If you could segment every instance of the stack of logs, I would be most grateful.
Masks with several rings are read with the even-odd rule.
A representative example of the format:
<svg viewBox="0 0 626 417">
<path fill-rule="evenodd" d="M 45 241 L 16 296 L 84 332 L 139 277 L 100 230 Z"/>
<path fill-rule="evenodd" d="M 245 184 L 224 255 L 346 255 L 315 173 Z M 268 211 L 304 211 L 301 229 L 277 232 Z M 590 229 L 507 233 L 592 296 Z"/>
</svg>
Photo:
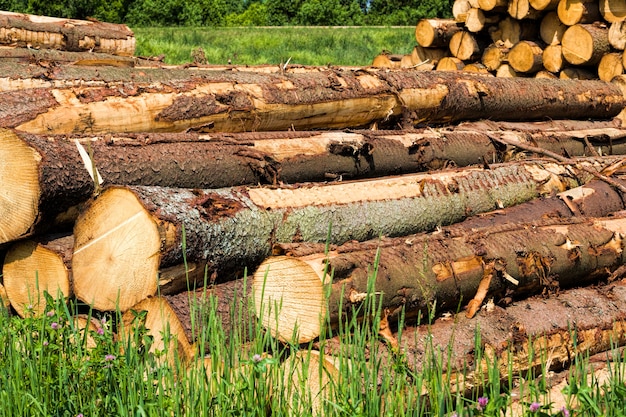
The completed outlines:
<svg viewBox="0 0 626 417">
<path fill-rule="evenodd" d="M 366 300 L 374 264 L 378 273 L 372 289 L 380 296 L 388 327 L 381 330 L 389 348 L 425 352 L 418 346 L 399 344 L 390 330 L 403 313 L 410 323 L 427 312 L 437 315 L 463 308 L 467 330 L 480 329 L 485 345 L 499 358 L 508 346 L 517 352 L 516 372 L 535 365 L 523 352 L 551 349 L 555 367 L 585 349 L 593 353 L 624 342 L 623 322 L 624 284 L 620 282 L 624 252 L 626 180 L 621 175 L 626 139 L 620 116 L 626 105 L 621 81 L 486 78 L 475 74 L 433 71 L 291 66 L 219 67 L 196 65 L 170 68 L 153 60 L 95 52 L 48 50 L 44 41 L 31 49 L 3 49 L 0 64 L 0 248 L 4 253 L 1 293 L 5 305 L 21 316 L 42 313 L 46 307 L 42 292 L 75 299 L 98 312 L 121 310 L 129 322 L 135 310 L 147 310 L 146 325 L 163 350 L 163 329 L 168 328 L 178 352 L 190 361 L 200 354 L 192 342 L 190 300 L 202 300 L 208 291 L 218 297 L 218 315 L 238 296 L 249 295 L 259 321 L 279 340 L 297 344 L 317 340 L 322 332 L 320 317 L 335 325 Z M 69 27 L 82 27 L 79 23 L 7 14 L 8 21 L 38 33 L 45 29 L 69 38 L 52 46 L 77 45 Z M 534 313 L 515 310 L 515 300 L 535 295 L 547 297 L 588 297 L 587 302 L 559 304 L 561 311 L 550 313 L 545 303 L 526 301 Z M 448 373 L 458 372 L 474 347 L 474 337 L 465 337 L 454 346 Z M 612 284 L 602 290 L 573 288 L 609 280 Z M 416 353 L 409 362 L 418 369 L 421 362 Z M 31 42 L 11 39 L 12 48 Z M 441 321 L 442 336 L 452 328 Z M 128 33 L 126 27 L 114 27 L 114 33 Z M 435 341 L 444 346 L 449 335 Z"/>
<path fill-rule="evenodd" d="M 452 11 L 454 19 L 423 19 L 418 22 L 415 29 L 415 37 L 418 44 L 410 55 L 403 56 L 381 55 L 375 58 L 373 65 L 391 67 L 396 66 L 443 70 L 461 70 L 502 77 L 542 77 L 568 79 L 599 79 L 608 81 L 624 72 L 624 51 L 626 43 L 626 4 L 621 0 L 455 0 Z"/>
</svg>

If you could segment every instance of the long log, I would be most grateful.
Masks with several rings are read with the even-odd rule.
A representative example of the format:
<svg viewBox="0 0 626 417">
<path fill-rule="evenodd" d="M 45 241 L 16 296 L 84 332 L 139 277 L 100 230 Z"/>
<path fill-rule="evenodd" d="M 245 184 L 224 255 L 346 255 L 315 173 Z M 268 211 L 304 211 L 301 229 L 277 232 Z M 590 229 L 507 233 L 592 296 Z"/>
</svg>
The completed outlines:
<svg viewBox="0 0 626 417">
<path fill-rule="evenodd" d="M 623 311 L 626 306 L 626 284 L 622 281 L 608 285 L 570 289 L 549 297 L 541 296 L 530 297 L 506 306 L 491 305 L 471 319 L 453 313 L 432 322 L 404 327 L 400 335 L 395 333 L 399 342 L 399 347 L 391 347 L 389 343 L 381 342 L 371 348 L 369 361 L 378 361 L 381 373 L 388 372 L 398 357 L 398 350 L 404 354 L 405 365 L 416 373 L 435 372 L 441 375 L 440 383 L 449 385 L 450 393 L 463 395 L 480 392 L 494 376 L 494 369 L 508 386 L 509 378 L 524 377 L 538 369 L 548 372 L 558 372 L 570 366 L 581 358 L 599 356 L 598 361 L 606 363 L 615 355 L 621 355 L 618 348 L 625 345 L 626 318 Z M 347 365 L 354 357 L 354 352 L 336 337 L 314 343 L 314 347 L 337 361 L 330 364 Z M 415 388 L 425 397 L 433 387 L 431 381 L 423 381 L 423 385 Z M 551 404 L 554 414 L 562 407 Z M 331 381 L 326 389 L 327 393 L 336 381 Z M 544 404 L 549 404 L 555 398 L 547 398 Z M 538 400 L 534 396 L 528 403 Z M 327 375 L 337 375 L 336 370 Z M 303 389 L 312 387 L 302 384 Z"/>
<path fill-rule="evenodd" d="M 449 236 L 445 233 L 408 236 L 399 238 L 344 245 L 326 253 L 320 252 L 297 256 L 277 256 L 269 258 L 260 265 L 254 275 L 253 287 L 257 314 L 270 332 L 282 340 L 304 343 L 320 336 L 324 316 L 332 326 L 368 296 L 368 288 L 373 288 L 381 308 L 389 310 L 391 319 L 396 319 L 404 310 L 408 318 L 450 310 L 467 305 L 467 316 L 473 316 L 485 298 L 519 297 L 542 292 L 549 293 L 605 278 L 623 264 L 622 236 L 626 226 L 626 217 L 621 215 L 610 218 L 598 218 L 590 220 L 550 221 L 512 225 L 503 227 L 468 230 L 459 229 L 458 234 Z"/>
<path fill-rule="evenodd" d="M 84 20 L 57 18 L 0 11 L 0 44 L 35 48 L 58 49 L 72 51 L 93 51 L 128 56 L 134 55 L 135 49 L 135 38 L 133 33 L 126 25 Z"/>
<path fill-rule="evenodd" d="M 66 66 L 51 68 L 0 62 L 0 103 L 0 126 L 41 134 L 84 132 L 88 134 L 153 131 L 180 131 L 191 129 L 222 132 L 327 129 L 366 126 L 376 123 L 394 125 L 400 122 L 409 126 L 425 123 L 442 123 L 461 120 L 488 118 L 495 120 L 583 118 L 609 119 L 625 107 L 626 100 L 618 87 L 606 82 L 564 82 L 542 79 L 499 80 L 466 73 L 444 73 L 414 70 L 386 71 L 371 69 L 350 70 L 327 68 L 306 72 L 266 73 L 155 68 L 75 67 Z"/>
<path fill-rule="evenodd" d="M 76 143 L 64 136 L 27 134 L 22 132 L 0 129 L 0 159 L 7 161 L 0 171 L 0 181 L 6 190 L 0 196 L 0 214 L 6 213 L 11 215 L 0 215 L 0 244 L 42 232 L 45 228 L 57 224 L 56 217 L 88 199 L 96 189 L 88 170 L 93 162 L 104 185 L 110 184 L 171 186 L 189 188 L 216 188 L 248 184 L 272 184 L 349 179 L 408 173 L 437 168 L 451 164 L 462 166 L 473 164 L 504 162 L 519 154 L 500 146 L 494 146 L 493 137 L 505 134 L 505 130 L 512 130 L 508 137 L 517 137 L 519 141 L 533 144 L 550 151 L 575 156 L 588 154 L 583 137 L 604 155 L 626 154 L 623 130 L 614 127 L 613 122 L 571 122 L 561 131 L 550 130 L 554 122 L 535 125 L 535 132 L 520 132 L 532 128 L 533 124 L 515 123 L 506 126 L 495 123 L 477 123 L 449 128 L 402 131 L 360 131 L 276 132 L 225 134 L 201 134 L 197 133 L 163 134 L 151 133 L 131 135 L 75 136 L 91 154 L 91 160 L 81 158 Z"/>
<path fill-rule="evenodd" d="M 134 186 L 107 188 L 84 209 L 76 222 L 74 230 L 75 244 L 72 264 L 75 295 L 98 310 L 126 309 L 157 291 L 157 275 L 160 269 L 183 263 L 183 255 L 189 262 L 208 262 L 209 271 L 227 273 L 253 267 L 269 254 L 274 242 L 304 241 L 340 243 L 350 240 L 366 240 L 382 235 L 403 235 L 459 221 L 472 214 L 523 202 L 543 194 L 576 186 L 577 181 L 568 167 L 548 163 L 504 165 L 487 170 L 479 168 L 332 184 L 274 188 L 239 187 L 213 190 L 197 190 Z"/>
</svg>

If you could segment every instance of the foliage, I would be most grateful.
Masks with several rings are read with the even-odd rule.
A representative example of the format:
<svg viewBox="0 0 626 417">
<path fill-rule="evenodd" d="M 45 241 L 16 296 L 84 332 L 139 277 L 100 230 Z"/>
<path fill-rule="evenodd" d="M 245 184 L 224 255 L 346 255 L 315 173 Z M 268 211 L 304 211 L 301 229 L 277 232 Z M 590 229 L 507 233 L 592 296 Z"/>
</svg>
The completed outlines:
<svg viewBox="0 0 626 417">
<path fill-rule="evenodd" d="M 287 25 L 321 26 L 372 25 L 415 25 L 418 19 L 426 17 L 450 17 L 452 0 L 248 0 L 65 0 L 52 2 L 44 0 L 0 0 L 0 9 L 10 11 L 58 17 L 84 19 L 88 17 L 115 23 L 124 23 L 137 27 L 160 26 L 241 26 L 264 25 L 280 26 Z"/>
<path fill-rule="evenodd" d="M 137 40 L 137 56 L 152 56 L 165 55 L 167 63 L 174 64 L 190 63 L 192 51 L 202 47 L 209 64 L 225 65 L 229 63 L 240 65 L 280 64 L 288 61 L 293 65 L 322 65 L 363 66 L 370 65 L 374 57 L 385 50 L 409 53 L 414 46 L 414 27 L 391 28 L 385 27 L 355 27 L 343 28 L 315 27 L 249 27 L 243 30 L 239 28 L 203 28 L 170 27 L 166 28 L 135 28 L 134 32 Z"/>
</svg>

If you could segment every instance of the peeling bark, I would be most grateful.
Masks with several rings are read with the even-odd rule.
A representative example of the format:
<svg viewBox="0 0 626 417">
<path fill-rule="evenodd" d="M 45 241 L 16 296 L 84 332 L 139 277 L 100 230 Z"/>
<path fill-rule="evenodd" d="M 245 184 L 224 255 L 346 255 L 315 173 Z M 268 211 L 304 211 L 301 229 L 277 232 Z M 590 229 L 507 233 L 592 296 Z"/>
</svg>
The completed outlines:
<svg viewBox="0 0 626 417">
<path fill-rule="evenodd" d="M 612 118 L 624 108 L 626 101 L 618 85 L 597 81 L 560 81 L 544 79 L 521 79 L 505 80 L 470 74 L 411 70 L 395 71 L 325 68 L 315 72 L 255 73 L 167 68 L 62 67 L 46 68 L 11 63 L 0 63 L 0 85 L 3 89 L 0 99 L 8 104 L 0 107 L 0 125 L 34 133 L 103 133 L 153 131 L 183 131 L 187 129 L 227 132 L 326 129 L 368 126 L 373 123 L 392 126 L 399 123 L 409 126 L 484 118 L 503 120 Z"/>
<path fill-rule="evenodd" d="M 296 327 L 299 331 L 299 344 L 317 338 L 321 331 L 319 317 L 329 315 L 331 323 L 337 323 L 340 317 L 362 302 L 375 267 L 377 272 L 374 287 L 380 298 L 381 308 L 390 310 L 390 319 L 396 319 L 403 310 L 409 318 L 434 310 L 438 312 L 456 309 L 475 297 L 481 282 L 490 269 L 496 270 L 485 295 L 498 299 L 511 299 L 538 293 L 555 293 L 561 289 L 597 281 L 622 265 L 622 238 L 626 224 L 626 217 L 616 215 L 614 218 L 555 220 L 471 230 L 455 229 L 457 234 L 436 233 L 360 243 L 348 243 L 334 249 L 326 255 L 322 252 L 298 257 L 278 256 L 267 259 L 256 271 L 253 284 L 258 316 L 266 317 L 263 323 L 275 336 L 289 341 Z M 279 319 L 268 319 L 267 311 L 260 311 L 260 303 L 278 315 Z M 326 290 L 330 295 L 325 301 Z"/>
<path fill-rule="evenodd" d="M 161 269 L 183 263 L 183 253 L 189 262 L 208 262 L 210 271 L 227 273 L 253 267 L 270 253 L 273 243 L 299 241 L 340 243 L 350 240 L 367 240 L 383 235 L 397 236 L 432 229 L 439 225 L 457 222 L 473 214 L 523 202 L 541 195 L 577 185 L 577 180 L 566 167 L 547 163 L 527 164 L 521 165 L 511 164 L 489 170 L 471 169 L 352 182 L 277 188 L 240 187 L 212 190 L 196 190 L 133 186 L 108 188 L 88 205 L 78 218 L 74 231 L 76 241 L 73 260 L 76 297 L 102 310 L 125 309 L 142 299 L 155 293 L 157 289 L 157 273 Z"/>
</svg>

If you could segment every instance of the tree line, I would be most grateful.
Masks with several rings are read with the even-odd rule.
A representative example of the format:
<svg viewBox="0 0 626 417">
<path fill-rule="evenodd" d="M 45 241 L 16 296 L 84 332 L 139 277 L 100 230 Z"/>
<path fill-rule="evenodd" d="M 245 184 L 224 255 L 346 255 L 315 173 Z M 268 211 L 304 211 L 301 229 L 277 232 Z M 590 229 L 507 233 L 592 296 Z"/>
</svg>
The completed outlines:
<svg viewBox="0 0 626 417">
<path fill-rule="evenodd" d="M 0 0 L 0 10 L 57 17 L 81 19 L 91 18 L 113 23 L 125 23 L 132 27 L 165 26 L 272 26 L 295 25 L 315 26 L 370 25 L 414 25 L 420 19 L 426 17 L 449 17 L 451 13 L 451 4 L 453 0 L 63 0 L 59 1 L 41 0 Z"/>
</svg>

